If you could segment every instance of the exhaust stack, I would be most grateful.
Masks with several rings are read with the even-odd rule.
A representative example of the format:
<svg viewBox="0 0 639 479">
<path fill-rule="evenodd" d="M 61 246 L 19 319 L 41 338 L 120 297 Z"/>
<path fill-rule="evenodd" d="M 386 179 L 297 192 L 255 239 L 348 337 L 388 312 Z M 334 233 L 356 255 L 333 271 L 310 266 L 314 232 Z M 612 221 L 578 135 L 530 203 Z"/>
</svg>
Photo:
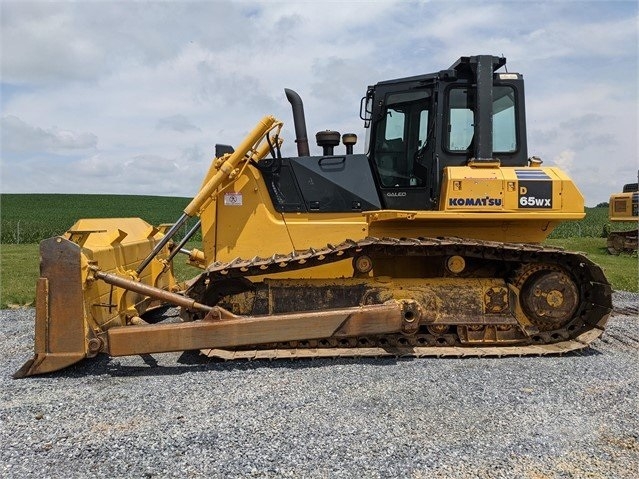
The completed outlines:
<svg viewBox="0 0 639 479">
<path fill-rule="evenodd" d="M 310 156 L 309 148 L 303 103 L 300 96 L 294 91 L 290 89 L 285 89 L 285 93 L 288 100 L 292 106 L 296 138 L 295 142 L 297 143 L 298 156 Z"/>
</svg>

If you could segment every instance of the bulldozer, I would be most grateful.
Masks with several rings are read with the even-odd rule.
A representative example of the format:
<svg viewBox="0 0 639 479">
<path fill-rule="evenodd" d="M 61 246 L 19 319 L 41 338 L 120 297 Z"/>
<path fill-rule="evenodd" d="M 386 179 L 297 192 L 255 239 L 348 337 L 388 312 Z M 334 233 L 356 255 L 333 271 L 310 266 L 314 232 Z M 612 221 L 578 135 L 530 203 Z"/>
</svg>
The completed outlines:
<svg viewBox="0 0 639 479">
<path fill-rule="evenodd" d="M 635 227 L 639 221 L 639 190 L 638 183 L 632 183 L 624 185 L 622 193 L 612 194 L 609 201 L 609 220 L 611 224 L 628 223 L 634 223 Z M 639 228 L 622 231 L 610 231 L 607 238 L 607 249 L 610 254 L 614 255 L 618 255 L 622 253 L 636 253 L 638 249 L 638 244 Z"/>
<path fill-rule="evenodd" d="M 138 218 L 81 219 L 64 234 L 41 242 L 40 276 L 36 284 L 35 355 L 14 374 L 17 378 L 56 371 L 99 354 L 119 356 L 198 350 L 210 357 L 231 359 L 334 357 L 454 357 L 558 354 L 586 347 L 602 334 L 611 310 L 611 288 L 602 270 L 583 255 L 540 244 L 560 222 L 584 218 L 584 198 L 566 173 L 556 167 L 544 167 L 537 156 L 528 157 L 523 75 L 506 71 L 505 57 L 479 55 L 458 58 L 449 68 L 432 73 L 384 81 L 368 87 L 359 107 L 366 132 L 365 153 L 354 153 L 356 134 L 322 130 L 315 135 L 320 154 L 311 155 L 303 103 L 296 91 L 285 89 L 292 111 L 297 156 L 282 155 L 282 121 L 266 115 L 238 146 L 220 145 L 197 193 L 174 224 L 155 227 Z M 195 278 L 179 284 L 173 274 L 173 260 L 179 254 L 201 271 Z M 180 308 L 180 321 L 151 321 L 152 310 L 168 305 Z M 187 248 L 197 231 L 202 239 L 199 248 Z M 198 221 L 177 241 L 190 218 Z"/>
</svg>

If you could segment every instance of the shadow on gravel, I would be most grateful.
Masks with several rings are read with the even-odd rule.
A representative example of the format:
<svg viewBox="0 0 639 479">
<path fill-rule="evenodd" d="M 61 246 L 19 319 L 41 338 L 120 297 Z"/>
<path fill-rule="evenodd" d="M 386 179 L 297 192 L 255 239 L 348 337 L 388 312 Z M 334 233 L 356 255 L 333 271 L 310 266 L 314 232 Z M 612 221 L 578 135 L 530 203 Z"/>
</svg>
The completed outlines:
<svg viewBox="0 0 639 479">
<path fill-rule="evenodd" d="M 177 364 L 161 364 L 162 359 L 160 354 L 154 355 L 146 354 L 132 357 L 141 359 L 145 365 L 137 365 L 121 364 L 121 358 L 113 358 L 102 354 L 90 359 L 86 359 L 65 369 L 39 376 L 33 378 L 65 378 L 70 379 L 104 375 L 115 377 L 168 376 L 199 372 L 222 371 L 248 371 L 262 369 L 304 369 L 330 367 L 337 365 L 347 365 L 355 363 L 380 366 L 391 366 L 403 362 L 422 360 L 417 358 L 396 358 L 392 357 L 374 358 L 316 358 L 239 360 L 229 361 L 206 357 L 197 351 L 185 351 L 177 360 Z"/>
<path fill-rule="evenodd" d="M 387 357 L 331 358 L 260 359 L 252 360 L 243 359 L 230 361 L 207 357 L 196 351 L 186 351 L 181 353 L 174 364 L 167 364 L 161 354 L 146 354 L 132 357 L 142 361 L 144 365 L 122 364 L 122 358 L 113 358 L 106 355 L 99 355 L 94 358 L 84 360 L 64 370 L 41 376 L 51 378 L 66 378 L 70 379 L 106 375 L 118 377 L 175 376 L 188 373 L 213 372 L 253 371 L 262 369 L 277 370 L 322 368 L 356 364 L 385 367 L 414 361 L 421 362 L 462 361 L 467 362 L 495 360 L 501 361 L 512 360 L 524 361 L 557 360 L 579 357 L 594 357 L 605 354 L 594 348 L 587 349 L 559 355 L 533 356 L 514 356 L 499 358 L 494 357 L 440 358 Z"/>
<path fill-rule="evenodd" d="M 177 361 L 178 365 L 159 365 L 148 367 L 129 366 L 120 364 L 108 364 L 103 372 L 112 376 L 152 376 L 175 375 L 189 373 L 218 371 L 222 372 L 237 371 L 252 371 L 262 369 L 276 370 L 299 369 L 308 369 L 330 367 L 337 365 L 349 365 L 355 363 L 377 366 L 391 366 L 399 363 L 417 360 L 416 358 L 395 358 L 391 357 L 379 358 L 313 358 L 240 360 L 226 361 L 205 356 L 196 351 L 188 351 L 183 353 Z"/>
<path fill-rule="evenodd" d="M 564 356 L 569 357 L 586 357 L 599 356 L 603 354 L 603 353 L 594 347 L 591 347 L 565 354 Z M 593 346 L 597 345 L 596 341 Z"/>
</svg>

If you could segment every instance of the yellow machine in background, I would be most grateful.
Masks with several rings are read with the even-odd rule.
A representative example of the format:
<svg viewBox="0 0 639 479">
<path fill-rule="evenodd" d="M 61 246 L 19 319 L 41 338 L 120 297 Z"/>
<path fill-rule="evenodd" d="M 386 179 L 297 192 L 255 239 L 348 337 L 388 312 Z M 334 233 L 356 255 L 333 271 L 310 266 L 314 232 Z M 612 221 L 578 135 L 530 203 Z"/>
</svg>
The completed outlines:
<svg viewBox="0 0 639 479">
<path fill-rule="evenodd" d="M 622 193 L 611 195 L 609 203 L 609 219 L 612 224 L 611 229 L 615 229 L 615 226 L 620 223 L 634 223 L 636 226 L 639 221 L 639 196 L 638 183 L 625 184 Z M 610 254 L 618 255 L 623 252 L 633 253 L 637 251 L 638 247 L 638 242 L 639 230 L 636 228 L 632 230 L 622 231 L 611 231 L 608 236 L 607 241 L 607 248 Z"/>
<path fill-rule="evenodd" d="M 199 349 L 209 355 L 228 359 L 333 356 L 441 356 L 549 354 L 583 348 L 601 335 L 611 309 L 611 289 L 600 268 L 581 255 L 539 245 L 561 221 L 584 218 L 584 199 L 566 173 L 527 156 L 523 80 L 520 74 L 499 72 L 506 59 L 484 55 L 460 58 L 447 71 L 382 82 L 368 88 L 359 112 L 369 132 L 365 155 L 352 153 L 357 136 L 326 130 L 315 135 L 322 155 L 310 155 L 301 98 L 290 89 L 285 92 L 292 105 L 298 156 L 286 158 L 280 154 L 282 122 L 267 115 L 236 149 L 220 144 L 200 190 L 178 220 L 165 232 L 136 219 L 81 220 L 64 235 L 41 243 L 41 277 L 38 282 L 35 356 L 16 373 L 16 377 L 50 372 L 103 352 L 113 356 Z M 181 252 L 203 272 L 182 286 L 174 283 L 172 260 Z M 148 324 L 144 312 L 162 303 L 180 306 L 182 322 Z M 188 218 L 198 216 L 200 221 L 177 245 L 173 238 Z M 202 235 L 202 249 L 185 250 L 186 243 L 198 229 Z M 334 152 L 341 139 L 346 151 Z"/>
</svg>

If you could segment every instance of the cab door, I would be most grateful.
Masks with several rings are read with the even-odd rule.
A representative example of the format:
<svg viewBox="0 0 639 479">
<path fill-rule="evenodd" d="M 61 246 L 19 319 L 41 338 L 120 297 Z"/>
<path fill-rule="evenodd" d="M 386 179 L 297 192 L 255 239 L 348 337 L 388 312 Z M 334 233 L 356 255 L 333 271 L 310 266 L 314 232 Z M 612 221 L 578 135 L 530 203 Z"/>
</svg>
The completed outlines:
<svg viewBox="0 0 639 479">
<path fill-rule="evenodd" d="M 373 126 L 371 157 L 384 208 L 406 210 L 422 210 L 433 209 L 428 186 L 430 173 L 418 159 L 429 148 L 429 141 L 434 141 L 434 114 L 432 90 L 424 88 L 410 91 L 392 91 L 385 94 L 381 109 Z"/>
</svg>

